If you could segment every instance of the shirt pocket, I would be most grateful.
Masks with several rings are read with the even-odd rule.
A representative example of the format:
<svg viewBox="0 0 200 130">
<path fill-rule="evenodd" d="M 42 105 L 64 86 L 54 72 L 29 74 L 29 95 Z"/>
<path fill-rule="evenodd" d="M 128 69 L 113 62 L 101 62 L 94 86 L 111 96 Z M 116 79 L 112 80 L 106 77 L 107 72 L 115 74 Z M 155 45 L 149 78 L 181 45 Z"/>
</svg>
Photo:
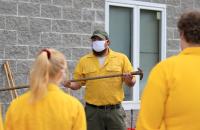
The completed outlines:
<svg viewBox="0 0 200 130">
<path fill-rule="evenodd" d="M 94 68 L 89 66 L 87 67 L 83 70 L 83 74 L 86 76 L 84 77 L 95 76 L 96 72 L 97 72 L 97 68 Z"/>
<path fill-rule="evenodd" d="M 105 75 L 110 75 L 121 74 L 122 72 L 121 66 L 114 65 L 110 65 L 106 67 L 106 72 L 107 74 Z M 121 81 L 122 81 L 122 79 L 119 75 L 119 77 L 115 77 L 109 78 L 107 80 L 107 84 L 110 86 L 119 86 Z"/>
<path fill-rule="evenodd" d="M 115 74 L 119 74 L 122 73 L 122 69 L 121 66 L 114 65 L 110 65 L 106 67 L 106 71 L 109 73 Z"/>
</svg>

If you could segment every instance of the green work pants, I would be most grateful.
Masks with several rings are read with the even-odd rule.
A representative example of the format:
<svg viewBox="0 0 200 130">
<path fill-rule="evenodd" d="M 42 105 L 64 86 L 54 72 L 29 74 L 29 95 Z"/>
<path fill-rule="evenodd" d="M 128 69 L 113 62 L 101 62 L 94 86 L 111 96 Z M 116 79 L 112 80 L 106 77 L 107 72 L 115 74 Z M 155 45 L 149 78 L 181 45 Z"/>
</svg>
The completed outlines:
<svg viewBox="0 0 200 130">
<path fill-rule="evenodd" d="M 122 106 L 119 107 L 121 108 L 107 109 L 103 109 L 97 108 L 90 106 L 86 105 L 85 109 L 86 113 L 87 123 L 87 130 L 126 130 L 125 119 L 126 115 L 124 110 Z"/>
</svg>

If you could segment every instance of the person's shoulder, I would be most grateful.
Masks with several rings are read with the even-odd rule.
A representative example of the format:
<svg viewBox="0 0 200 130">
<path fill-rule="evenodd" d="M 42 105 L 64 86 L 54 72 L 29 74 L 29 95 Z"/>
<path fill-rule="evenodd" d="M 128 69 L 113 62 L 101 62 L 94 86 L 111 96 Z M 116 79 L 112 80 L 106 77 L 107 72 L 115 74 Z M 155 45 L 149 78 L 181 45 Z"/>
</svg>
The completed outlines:
<svg viewBox="0 0 200 130">
<path fill-rule="evenodd" d="M 72 104 L 69 106 L 73 107 L 76 106 L 80 107 L 84 107 L 83 106 L 80 101 L 76 98 L 70 95 L 65 93 L 64 96 L 64 98 L 62 98 L 66 101 L 64 102 L 69 102 L 66 104 Z"/>
<path fill-rule="evenodd" d="M 19 96 L 13 100 L 12 101 L 10 104 L 10 106 L 15 107 L 19 104 L 21 104 L 25 103 L 30 96 L 30 92 L 29 91 Z"/>
<path fill-rule="evenodd" d="M 128 57 L 123 53 L 111 50 L 112 55 L 114 56 L 121 57 L 121 58 Z"/>
<path fill-rule="evenodd" d="M 174 65 L 177 60 L 177 55 L 175 55 L 170 57 L 169 57 L 165 59 L 164 59 L 156 64 L 153 69 L 154 70 L 160 69 L 163 70 L 170 70 L 168 69 L 173 68 Z"/>
<path fill-rule="evenodd" d="M 93 55 L 92 53 L 89 53 L 85 55 L 81 57 L 80 57 L 79 61 L 82 61 L 87 59 L 94 56 Z"/>
<path fill-rule="evenodd" d="M 161 61 L 160 64 L 170 64 L 176 61 L 178 56 L 179 55 L 173 55 L 175 56 L 171 56 Z"/>
</svg>

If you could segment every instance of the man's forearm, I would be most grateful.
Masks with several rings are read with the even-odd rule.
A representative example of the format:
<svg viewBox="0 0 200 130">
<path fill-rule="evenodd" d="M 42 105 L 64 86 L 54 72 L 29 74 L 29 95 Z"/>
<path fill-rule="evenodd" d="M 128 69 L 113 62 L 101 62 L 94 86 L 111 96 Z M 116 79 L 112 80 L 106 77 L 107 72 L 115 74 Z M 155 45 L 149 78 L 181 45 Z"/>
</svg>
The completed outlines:
<svg viewBox="0 0 200 130">
<path fill-rule="evenodd" d="M 131 81 L 128 82 L 126 80 L 125 83 L 128 87 L 133 87 L 134 86 L 136 81 L 134 77 Z"/>
<path fill-rule="evenodd" d="M 70 86 L 68 87 L 71 88 L 73 90 L 77 90 L 81 88 L 81 85 L 77 82 L 72 82 Z"/>
</svg>

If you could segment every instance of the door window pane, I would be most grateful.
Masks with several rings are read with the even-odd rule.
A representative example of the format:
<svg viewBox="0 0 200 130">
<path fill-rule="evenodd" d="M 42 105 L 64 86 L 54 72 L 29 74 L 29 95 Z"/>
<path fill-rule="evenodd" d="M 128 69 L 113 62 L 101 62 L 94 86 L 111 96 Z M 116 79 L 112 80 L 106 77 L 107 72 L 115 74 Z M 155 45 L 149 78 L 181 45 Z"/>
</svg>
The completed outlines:
<svg viewBox="0 0 200 130">
<path fill-rule="evenodd" d="M 140 10 L 140 56 L 140 67 L 143 69 L 144 73 L 144 77 L 142 81 L 141 79 L 140 86 L 140 96 L 142 92 L 146 83 L 149 73 L 152 68 L 160 59 L 160 20 L 159 18 L 160 12 L 156 11 L 146 10 Z"/>
<path fill-rule="evenodd" d="M 132 40 L 133 42 L 132 35 L 132 31 L 133 19 L 132 17 L 133 13 L 133 9 L 131 8 L 124 7 L 110 6 L 109 23 L 109 34 L 111 41 L 110 48 L 116 51 L 124 53 L 129 58 L 130 62 L 132 58 Z M 133 92 L 132 88 L 129 88 L 124 85 L 125 95 L 125 100 L 132 100 L 133 95 L 132 97 Z"/>
</svg>

